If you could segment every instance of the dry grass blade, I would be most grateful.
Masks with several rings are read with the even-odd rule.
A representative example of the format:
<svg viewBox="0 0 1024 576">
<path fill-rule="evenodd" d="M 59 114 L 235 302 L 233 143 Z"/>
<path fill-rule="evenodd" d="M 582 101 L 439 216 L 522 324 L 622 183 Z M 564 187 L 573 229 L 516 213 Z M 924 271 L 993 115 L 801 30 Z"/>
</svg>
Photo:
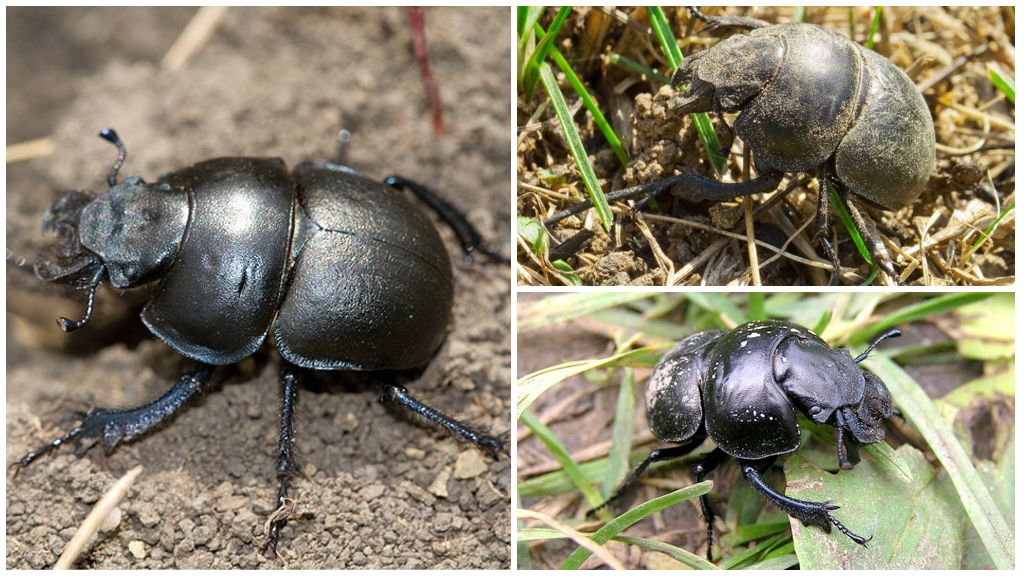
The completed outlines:
<svg viewBox="0 0 1024 576">
<path fill-rule="evenodd" d="M 55 148 L 54 140 L 50 137 L 44 137 L 8 146 L 6 150 L 6 163 L 8 164 L 30 160 L 51 155 Z"/>
<path fill-rule="evenodd" d="M 161 62 L 161 67 L 171 71 L 180 69 L 209 41 L 217 27 L 228 10 L 226 6 L 204 6 L 199 9 L 168 51 Z"/>
<path fill-rule="evenodd" d="M 625 570 L 625 566 L 619 561 L 602 545 L 590 540 L 587 536 L 556 520 L 546 515 L 531 510 L 519 509 L 517 512 L 517 517 L 523 519 L 531 519 L 539 521 L 567 536 L 579 545 L 592 553 L 610 567 L 616 570 Z"/>
<path fill-rule="evenodd" d="M 126 496 L 130 488 L 137 478 L 143 471 L 143 467 L 139 465 L 131 469 L 123 476 L 115 482 L 96 504 L 79 527 L 75 534 L 65 547 L 61 555 L 54 566 L 54 569 L 71 569 L 85 548 L 98 531 L 103 521 L 118 505 Z"/>
</svg>

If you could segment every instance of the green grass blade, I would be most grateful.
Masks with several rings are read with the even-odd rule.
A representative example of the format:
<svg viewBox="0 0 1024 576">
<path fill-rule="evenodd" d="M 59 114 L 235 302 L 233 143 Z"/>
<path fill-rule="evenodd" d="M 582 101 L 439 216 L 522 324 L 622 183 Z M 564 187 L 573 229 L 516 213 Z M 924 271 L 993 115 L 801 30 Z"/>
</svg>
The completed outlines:
<svg viewBox="0 0 1024 576">
<path fill-rule="evenodd" d="M 730 569 L 737 568 L 749 562 L 768 549 L 780 543 L 784 540 L 792 536 L 787 532 L 770 538 L 748 549 L 742 551 L 735 555 L 723 560 L 720 564 L 720 568 L 725 569 Z"/>
<path fill-rule="evenodd" d="M 629 157 L 623 146 L 621 141 L 600 109 L 597 103 L 589 93 L 568 62 L 556 47 L 549 50 L 549 55 L 566 77 L 570 85 L 582 100 L 584 105 L 591 114 L 596 125 L 612 149 L 620 163 L 625 167 L 629 161 Z M 538 24 L 537 29 L 542 29 Z"/>
<path fill-rule="evenodd" d="M 739 309 L 724 293 L 703 292 L 701 293 L 692 293 L 688 295 L 691 302 L 702 309 L 709 311 L 719 316 L 723 316 L 735 325 L 742 324 L 745 320 L 745 316 Z"/>
<path fill-rule="evenodd" d="M 647 8 L 653 31 L 673 71 L 677 69 L 682 62 L 683 57 L 662 9 L 656 5 Z M 710 161 L 717 174 L 722 174 L 725 167 L 725 159 L 719 154 L 722 146 L 706 113 L 700 112 L 691 115 L 701 140 L 704 145 Z"/>
<path fill-rule="evenodd" d="M 520 43 L 520 50 L 524 49 L 526 40 L 529 36 L 528 32 L 533 28 L 534 24 L 538 21 L 544 10 L 544 6 L 531 6 L 525 7 L 521 6 L 517 8 L 517 32 Z"/>
<path fill-rule="evenodd" d="M 882 16 L 882 7 L 875 7 L 869 36 L 865 45 L 868 50 L 872 50 L 875 42 L 874 40 L 879 28 Z"/>
<path fill-rule="evenodd" d="M 608 56 L 608 62 L 626 69 L 646 75 L 647 77 L 663 84 L 669 84 L 670 78 L 639 62 L 618 54 L 613 53 Z"/>
<path fill-rule="evenodd" d="M 998 67 L 994 65 L 990 65 L 989 70 L 989 78 L 991 82 L 999 91 L 1003 93 L 1011 104 L 1015 104 L 1015 88 L 1013 80 L 1006 77 Z"/>
<path fill-rule="evenodd" d="M 948 294 L 932 298 L 903 307 L 868 325 L 855 332 L 848 340 L 852 343 L 863 343 L 886 329 L 931 316 L 941 315 L 976 301 L 982 300 L 990 297 L 992 293 L 971 292 Z"/>
<path fill-rule="evenodd" d="M 550 67 L 546 62 L 541 62 L 540 67 L 540 77 L 543 84 L 555 109 L 565 139 L 601 222 L 605 230 L 610 230 L 613 218 L 611 211 L 583 145 L 567 106 Z"/>
<path fill-rule="evenodd" d="M 716 570 L 719 568 L 698 555 L 683 549 L 667 544 L 653 540 L 637 537 L 621 536 L 617 536 L 611 539 L 617 541 L 638 546 L 645 549 L 662 553 L 694 569 L 707 570 Z"/>
<path fill-rule="evenodd" d="M 581 492 L 592 507 L 600 505 L 604 500 L 595 487 L 584 475 L 578 465 L 558 439 L 554 435 L 549 428 L 527 410 L 520 417 L 520 421 L 527 426 L 544 445 L 563 469 L 575 487 Z"/>
<path fill-rule="evenodd" d="M 920 387 L 896 364 L 882 356 L 874 356 L 865 361 L 871 371 L 878 375 L 886 384 L 905 419 L 919 431 L 949 476 L 959 496 L 967 515 L 989 554 L 996 569 L 1014 569 L 1014 537 L 965 451 L 950 428 L 946 425 L 934 403 Z"/>
<path fill-rule="evenodd" d="M 858 251 L 866 263 L 874 265 L 869 251 L 862 237 L 845 205 L 840 199 L 838 193 L 830 183 L 827 187 L 828 199 L 833 209 L 848 232 Z"/>
<path fill-rule="evenodd" d="M 632 444 L 636 406 L 633 368 L 624 368 L 620 384 L 612 433 L 612 445 L 609 453 L 607 469 L 603 487 L 603 494 L 607 497 L 611 495 L 617 485 L 625 478 L 629 468 L 629 457 Z"/>
<path fill-rule="evenodd" d="M 590 536 L 593 541 L 602 545 L 626 529 L 659 511 L 689 499 L 698 497 L 709 492 L 712 486 L 712 481 L 706 481 L 674 491 L 670 493 L 648 501 L 632 509 L 613 519 Z M 574 552 L 567 557 L 559 568 L 565 570 L 577 570 L 592 553 L 588 550 L 579 546 Z"/>
<path fill-rule="evenodd" d="M 1015 202 L 1011 202 L 998 216 L 990 225 L 986 227 L 981 236 L 972 243 L 971 249 L 968 255 L 973 254 L 981 245 L 984 240 L 990 237 L 998 224 L 1009 212 L 1013 210 L 1015 206 Z"/>
<path fill-rule="evenodd" d="M 793 14 L 793 22 L 803 22 L 804 18 L 805 6 L 795 6 Z"/>
<path fill-rule="evenodd" d="M 551 26 L 543 37 L 538 41 L 537 46 L 524 65 L 523 78 L 525 101 L 529 102 L 532 100 L 541 71 L 541 64 L 546 60 L 548 53 L 571 10 L 571 7 L 562 7 L 556 14 Z"/>
</svg>

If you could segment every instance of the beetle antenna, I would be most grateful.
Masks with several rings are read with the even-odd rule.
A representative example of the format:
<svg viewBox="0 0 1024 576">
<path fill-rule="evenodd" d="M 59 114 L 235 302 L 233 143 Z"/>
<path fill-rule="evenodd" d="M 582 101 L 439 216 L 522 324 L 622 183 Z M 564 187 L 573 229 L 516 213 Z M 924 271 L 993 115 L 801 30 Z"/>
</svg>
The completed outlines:
<svg viewBox="0 0 1024 576">
<path fill-rule="evenodd" d="M 898 337 L 902 335 L 902 332 L 897 328 L 893 328 L 876 337 L 861 354 L 854 358 L 854 362 L 859 363 L 865 359 L 880 343 L 886 339 L 894 337 Z"/>
<path fill-rule="evenodd" d="M 335 163 L 342 165 L 346 165 L 349 146 L 352 136 L 351 132 L 345 129 L 341 129 L 338 133 L 337 137 L 338 143 L 338 148 L 335 159 Z"/>
<path fill-rule="evenodd" d="M 58 317 L 57 322 L 63 332 L 68 333 L 72 332 L 81 328 L 88 324 L 93 314 L 95 294 L 105 275 L 105 268 L 101 265 L 88 288 L 88 295 L 85 314 L 81 320 L 73 321 L 65 317 Z"/>
<path fill-rule="evenodd" d="M 116 185 L 117 176 L 120 169 L 124 163 L 127 155 L 126 147 L 114 129 L 110 128 L 106 128 L 99 132 L 99 136 L 115 145 L 118 151 L 118 154 L 112 166 L 107 178 L 108 185 L 112 187 Z"/>
</svg>

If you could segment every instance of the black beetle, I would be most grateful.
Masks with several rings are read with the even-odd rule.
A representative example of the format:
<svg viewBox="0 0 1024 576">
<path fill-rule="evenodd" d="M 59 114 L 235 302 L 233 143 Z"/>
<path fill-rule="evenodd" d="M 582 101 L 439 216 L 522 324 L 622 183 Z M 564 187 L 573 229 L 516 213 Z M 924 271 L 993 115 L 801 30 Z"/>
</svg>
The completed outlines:
<svg viewBox="0 0 1024 576">
<path fill-rule="evenodd" d="M 94 437 L 109 453 L 117 444 L 143 434 L 181 409 L 189 399 L 207 389 L 215 367 L 234 363 L 258 351 L 273 326 L 275 344 L 283 359 L 277 506 L 284 511 L 292 468 L 293 424 L 299 369 L 379 371 L 421 367 L 429 362 L 446 336 L 453 306 L 453 277 L 447 252 L 430 219 L 399 192 L 409 189 L 453 228 L 469 261 L 476 252 L 503 263 L 508 260 L 481 247 L 481 236 L 459 211 L 426 187 L 396 176 L 377 182 L 342 164 L 345 137 L 336 163 L 301 163 L 290 171 L 280 158 L 225 157 L 209 160 L 164 175 L 152 184 L 135 175 L 116 182 L 127 150 L 113 129 L 99 133 L 119 149 L 108 177 L 109 190 L 100 196 L 88 191 L 67 191 L 54 201 L 44 218 L 44 230 L 58 234 L 55 253 L 38 261 L 34 270 L 41 279 L 89 290 L 86 312 L 82 320 L 57 319 L 65 333 L 84 327 L 91 318 L 96 289 L 105 280 L 118 289 L 159 281 L 140 317 L 149 330 L 180 354 L 201 364 L 198 369 L 184 373 L 163 397 L 134 409 L 91 409 L 78 426 L 12 464 L 18 469 L 69 442 Z M 377 380 L 383 396 L 493 454 L 508 452 L 502 440 L 480 432 L 414 399 L 402 385 Z M 267 544 L 273 549 L 288 514 L 275 514 Z"/>
<path fill-rule="evenodd" d="M 805 23 L 771 24 L 757 19 L 735 17 L 709 18 L 692 8 L 696 17 L 709 24 L 705 29 L 751 29 L 751 34 L 730 37 L 687 58 L 673 74 L 672 85 L 688 84 L 686 91 L 670 100 L 669 107 L 677 113 L 716 112 L 739 113 L 734 124 L 735 131 L 750 148 L 759 174 L 749 182 L 727 183 L 711 180 L 689 169 L 675 176 L 608 194 L 609 201 L 671 189 L 673 194 L 688 200 L 721 202 L 745 195 L 773 192 L 787 172 L 813 172 L 820 178 L 816 233 L 833 263 L 832 284 L 838 280 L 839 259 L 827 239 L 829 207 L 824 183 L 833 183 L 878 264 L 891 278 L 896 278 L 890 258 L 873 223 L 851 202 L 850 193 L 876 207 L 892 211 L 911 204 L 923 191 L 935 164 L 935 130 L 926 102 L 909 77 L 884 57 L 824 28 Z M 585 201 L 545 220 L 549 225 L 591 206 Z"/>
<path fill-rule="evenodd" d="M 631 473 L 605 505 L 620 499 L 653 462 L 680 457 L 694 450 L 709 436 L 717 447 L 693 467 L 698 482 L 729 457 L 736 458 L 748 483 L 792 517 L 830 532 L 832 524 L 858 544 L 865 545 L 868 540 L 850 531 L 829 512 L 840 507 L 826 502 L 809 502 L 790 498 L 774 490 L 761 476 L 778 456 L 797 451 L 801 440 L 797 411 L 816 422 L 835 426 L 838 432 L 837 453 L 841 468 L 850 469 L 859 461 L 858 446 L 881 441 L 885 434 L 883 422 L 895 413 L 887 388 L 877 376 L 856 366 L 884 339 L 901 335 L 896 328 L 879 335 L 859 356 L 852 358 L 847 350 L 832 348 L 808 329 L 786 321 L 768 320 L 745 323 L 732 330 L 708 330 L 689 335 L 665 354 L 655 368 L 647 384 L 646 403 L 648 425 L 656 440 L 678 446 L 654 450 Z M 713 516 L 706 495 L 700 500 L 707 527 L 707 557 L 711 558 Z"/>
</svg>

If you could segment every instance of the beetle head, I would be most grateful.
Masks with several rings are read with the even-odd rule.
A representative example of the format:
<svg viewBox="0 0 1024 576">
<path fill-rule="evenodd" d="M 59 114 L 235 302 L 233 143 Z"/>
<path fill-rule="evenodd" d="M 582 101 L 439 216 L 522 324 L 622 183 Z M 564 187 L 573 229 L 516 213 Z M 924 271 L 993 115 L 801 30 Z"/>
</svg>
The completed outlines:
<svg viewBox="0 0 1024 576">
<path fill-rule="evenodd" d="M 686 91 L 669 102 L 669 108 L 680 113 L 690 113 L 715 111 L 738 112 L 767 85 L 774 76 L 785 53 L 784 45 L 774 36 L 753 34 L 729 37 L 710 48 L 697 53 L 686 59 L 674 73 L 671 82 L 673 86 L 687 84 Z"/>
<path fill-rule="evenodd" d="M 123 288 L 137 285 L 150 279 L 171 262 L 183 237 L 188 217 L 188 200 L 185 191 L 163 183 L 148 184 L 135 175 L 117 184 L 117 174 L 126 156 L 125 147 L 113 130 L 104 130 L 100 135 L 117 146 L 119 153 L 108 177 L 109 190 L 101 195 L 88 191 L 67 191 L 52 203 L 43 219 L 43 231 L 56 233 L 57 241 L 51 251 L 35 264 L 35 273 L 44 281 L 68 284 L 80 289 L 89 288 L 89 302 L 84 319 L 76 323 L 65 319 L 58 320 L 66 332 L 79 328 L 89 321 L 95 290 L 106 277 L 114 287 Z"/>
</svg>

